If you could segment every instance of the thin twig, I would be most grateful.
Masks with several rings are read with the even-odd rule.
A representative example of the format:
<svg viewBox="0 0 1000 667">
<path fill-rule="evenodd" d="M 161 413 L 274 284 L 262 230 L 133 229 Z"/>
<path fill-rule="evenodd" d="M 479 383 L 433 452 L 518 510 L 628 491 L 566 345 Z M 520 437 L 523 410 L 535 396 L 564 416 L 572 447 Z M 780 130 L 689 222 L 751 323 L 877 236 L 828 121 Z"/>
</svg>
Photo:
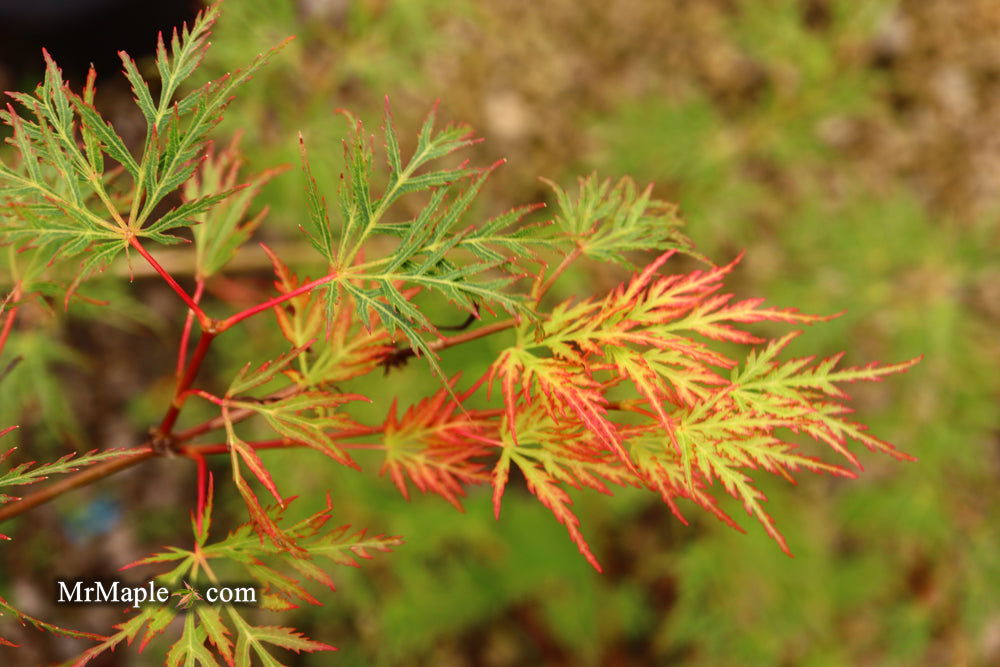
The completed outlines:
<svg viewBox="0 0 1000 667">
<path fill-rule="evenodd" d="M 189 453 L 188 456 L 194 459 L 197 465 L 197 494 L 196 517 L 195 516 L 197 534 L 201 534 L 206 505 L 207 487 L 208 482 L 207 463 L 202 455 L 195 453 Z"/>
<path fill-rule="evenodd" d="M 14 305 L 7 313 L 0 336 L 0 353 L 5 346 L 10 333 L 12 329 L 19 309 L 19 305 Z M 11 301 L 16 301 L 20 296 L 20 286 L 16 285 L 12 291 L 3 302 L 4 306 Z"/>
<path fill-rule="evenodd" d="M 79 472 L 67 476 L 47 486 L 39 491 L 30 494 L 18 501 L 0 506 L 0 522 L 10 519 L 76 488 L 88 485 L 121 470 L 128 468 L 157 455 L 149 442 L 135 449 L 137 453 L 125 455 L 96 464 Z"/>
<path fill-rule="evenodd" d="M 226 420 L 220 415 L 172 436 L 170 432 L 176 422 L 182 402 L 176 400 L 190 388 L 210 344 L 215 334 L 203 332 L 170 408 L 155 437 L 135 448 L 133 453 L 100 463 L 66 477 L 15 502 L 0 506 L 0 522 L 17 516 L 74 489 L 90 484 L 156 456 L 174 452 L 190 458 L 228 452 L 228 444 L 211 444 L 183 445 L 188 441 L 210 431 L 225 427 Z M 440 350 L 511 328 L 518 323 L 514 317 L 478 329 L 430 343 L 431 349 Z M 383 429 L 379 426 L 340 431 L 329 435 L 337 439 L 377 434 Z M 227 417 L 231 423 L 237 423 L 253 415 L 256 411 L 246 408 L 230 410 Z M 286 440 L 256 442 L 255 448 L 263 449 L 295 446 Z M 295 384 L 271 395 L 267 399 L 280 399 L 296 393 L 299 389 Z M 487 419 L 501 414 L 502 410 L 484 410 L 471 412 Z M 165 451 L 157 451 L 165 438 L 169 446 Z M 611 404 L 609 410 L 617 407 Z M 401 354 L 410 350 L 400 350 Z"/>
<path fill-rule="evenodd" d="M 427 347 L 436 352 L 445 349 L 512 328 L 518 324 L 519 318 L 510 318 L 457 335 L 448 337 L 442 337 L 428 343 Z M 403 364 L 410 358 L 416 355 L 416 351 L 410 347 L 398 349 L 386 359 L 385 365 L 392 366 Z"/>
<path fill-rule="evenodd" d="M 228 453 L 230 449 L 228 443 L 199 443 L 185 445 L 179 448 L 179 452 L 183 455 L 193 457 L 214 455 Z M 354 429 L 346 429 L 341 431 L 327 432 L 326 436 L 333 440 L 339 440 L 373 435 L 384 432 L 383 426 L 365 427 Z M 305 444 L 285 438 L 260 441 L 253 441 L 244 443 L 256 451 L 260 450 L 305 447 Z M 349 448 L 370 448 L 370 445 L 348 445 L 342 447 Z"/>
<path fill-rule="evenodd" d="M 284 302 L 310 291 L 314 288 L 330 282 L 337 278 L 337 274 L 330 274 L 305 284 L 291 291 L 235 314 L 218 323 L 218 332 L 224 331 L 234 325 L 241 321 L 259 313 L 270 309 Z"/>
<path fill-rule="evenodd" d="M 176 370 L 176 375 L 178 383 L 182 378 L 186 364 L 188 347 L 193 322 L 195 315 L 193 310 L 188 309 L 180 341 Z M 196 288 L 193 298 L 194 302 L 200 304 L 200 300 L 203 294 L 205 286 L 204 280 L 198 279 L 196 283 Z"/>
<path fill-rule="evenodd" d="M 184 403 L 185 394 L 194 381 L 207 353 L 209 347 L 216 334 L 208 331 L 202 331 L 200 338 L 188 364 L 186 372 L 176 385 L 174 396 L 168 409 L 158 429 L 159 435 L 168 439 L 178 418 L 180 410 Z"/>
<path fill-rule="evenodd" d="M 203 329 L 209 328 L 211 320 L 194 300 L 177 282 L 145 249 L 139 240 L 137 236 L 131 236 L 129 240 L 130 245 L 137 250 L 140 254 L 178 295 L 196 315 Z"/>
<path fill-rule="evenodd" d="M 532 290 L 532 295 L 537 305 L 563 272 L 577 259 L 581 256 L 582 250 L 578 245 L 574 250 L 567 255 L 557 267 L 546 281 L 540 285 L 536 283 L 537 288 Z"/>
<path fill-rule="evenodd" d="M 151 439 L 132 449 L 134 453 L 108 460 L 67 476 L 15 502 L 0 506 L 0 522 L 12 518 L 74 489 L 91 484 L 122 470 L 129 468 L 153 457 L 163 455 L 154 449 L 154 444 Z M 175 446 L 188 441 L 203 434 L 224 427 L 223 417 L 219 416 L 176 434 L 171 438 Z M 234 423 L 242 421 L 256 413 L 251 410 L 243 408 L 230 411 L 229 420 Z M 293 385 L 273 394 L 277 397 L 284 397 L 294 393 L 299 389 Z"/>
</svg>

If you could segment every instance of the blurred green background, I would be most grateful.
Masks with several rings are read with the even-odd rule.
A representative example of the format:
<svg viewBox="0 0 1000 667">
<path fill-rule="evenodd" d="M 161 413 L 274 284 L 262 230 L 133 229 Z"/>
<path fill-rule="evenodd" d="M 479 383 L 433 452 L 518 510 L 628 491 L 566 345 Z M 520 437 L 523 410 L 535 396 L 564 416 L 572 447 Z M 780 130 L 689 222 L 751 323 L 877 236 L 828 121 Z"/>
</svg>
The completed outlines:
<svg viewBox="0 0 1000 667">
<path fill-rule="evenodd" d="M 593 573 L 548 511 L 527 495 L 508 494 L 500 522 L 493 522 L 487 488 L 473 491 L 461 515 L 439 498 L 417 495 L 407 503 L 369 460 L 366 476 L 289 456 L 269 456 L 279 487 L 295 488 L 305 513 L 329 489 L 339 521 L 405 537 L 407 545 L 354 571 L 334 572 L 339 587 L 322 608 L 301 609 L 280 620 L 341 648 L 336 655 L 303 656 L 292 664 L 325 665 L 983 665 L 1000 664 L 1000 98 L 1000 6 L 992 0 L 702 0 L 503 0 L 228 0 L 203 69 L 221 76 L 292 33 L 298 38 L 247 86 L 219 129 L 220 139 L 239 131 L 251 171 L 298 161 L 297 131 L 305 135 L 318 179 L 334 192 L 346 122 L 332 110 L 345 106 L 375 127 L 388 94 L 401 136 L 413 136 L 430 106 L 440 98 L 443 119 L 469 122 L 487 140 L 475 148 L 475 164 L 508 158 L 483 193 L 483 215 L 550 197 L 538 175 L 569 186 L 580 174 L 630 175 L 681 206 L 690 238 L 716 263 L 747 252 L 730 285 L 740 296 L 765 296 L 773 305 L 844 316 L 806 331 L 791 353 L 828 355 L 846 349 L 848 364 L 926 357 L 912 372 L 855 392 L 860 420 L 920 461 L 904 464 L 863 452 L 864 473 L 856 481 L 804 476 L 795 488 L 779 479 L 762 482 L 770 510 L 796 556 L 791 560 L 732 502 L 724 505 L 749 531 L 744 536 L 691 510 L 687 528 L 647 494 L 619 490 L 614 498 L 575 494 L 583 529 L 607 572 Z M 294 168 L 264 188 L 271 212 L 262 237 L 295 250 L 297 217 L 305 211 L 302 176 Z M 123 540 L 117 559 L 171 542 L 185 521 L 167 499 Z M 280 348 L 265 322 L 253 322 L 243 339 L 219 349 L 214 368 L 224 379 L 252 348 L 262 355 Z M 399 390 L 401 405 L 422 397 L 424 368 L 415 364 L 371 383 L 372 391 Z M 475 350 L 452 350 L 448 361 L 480 370 L 504 341 L 492 340 Z M 170 388 L 166 382 L 158 394 L 126 405 L 136 425 L 155 419 Z M 147 334 L 169 363 L 177 319 L 170 314 Z M 584 289 L 605 289 L 625 276 L 606 271 L 574 274 Z"/>
</svg>

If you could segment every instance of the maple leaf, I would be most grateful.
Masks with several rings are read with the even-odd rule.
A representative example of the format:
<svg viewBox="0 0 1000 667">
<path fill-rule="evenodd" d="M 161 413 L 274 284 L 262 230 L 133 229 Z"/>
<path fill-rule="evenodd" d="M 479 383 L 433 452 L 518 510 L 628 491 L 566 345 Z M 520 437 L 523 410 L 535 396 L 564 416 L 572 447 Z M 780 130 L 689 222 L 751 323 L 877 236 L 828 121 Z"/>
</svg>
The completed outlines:
<svg viewBox="0 0 1000 667">
<path fill-rule="evenodd" d="M 190 613 L 185 615 L 181 638 L 171 646 L 166 655 L 166 667 L 195 667 L 199 665 L 206 667 L 218 667 L 219 663 L 214 656 L 206 643 L 208 636 L 204 628 L 197 621 L 196 615 Z"/>
<path fill-rule="evenodd" d="M 896 364 L 870 363 L 860 367 L 836 368 L 844 354 L 838 354 L 813 364 L 814 356 L 779 362 L 774 359 L 800 332 L 792 332 L 772 342 L 760 353 L 750 355 L 743 370 L 733 370 L 732 381 L 735 388 L 731 397 L 744 409 L 762 411 L 799 410 L 796 428 L 813 438 L 829 445 L 860 470 L 862 465 L 846 447 L 847 438 L 860 442 L 874 452 L 881 452 L 902 460 L 914 460 L 910 456 L 897 450 L 890 444 L 868 434 L 864 425 L 846 420 L 843 416 L 851 412 L 849 407 L 832 399 L 848 400 L 850 396 L 837 384 L 864 381 L 879 382 L 889 375 L 904 372 L 920 361 L 920 357 Z"/>
<path fill-rule="evenodd" d="M 215 206 L 228 199 L 239 189 L 219 183 L 221 191 L 205 192 L 154 218 L 162 202 L 191 178 L 206 147 L 208 132 L 218 124 L 236 89 L 283 47 L 284 43 L 257 57 L 250 65 L 181 96 L 180 85 L 194 73 L 208 45 L 209 32 L 219 12 L 218 3 L 201 12 L 189 26 L 174 32 L 168 49 L 161 36 L 155 62 L 160 75 L 160 96 L 156 102 L 135 63 L 122 52 L 125 76 L 132 85 L 136 103 L 147 125 L 140 158 L 134 157 L 112 125 L 103 118 L 94 105 L 96 73 L 91 69 L 81 95 L 71 91 L 55 61 L 43 50 L 46 66 L 44 78 L 33 94 L 14 93 L 10 95 L 23 110 L 19 113 L 12 104 L 0 111 L 0 118 L 14 130 L 10 141 L 20 157 L 15 165 L 0 164 L 0 201 L 18 214 L 5 220 L 0 230 L 7 240 L 28 243 L 51 258 L 84 258 L 72 288 L 96 269 L 105 267 L 113 258 L 128 249 L 133 238 L 142 237 L 167 245 L 181 241 L 169 231 L 197 224 Z M 105 157 L 121 165 L 122 178 L 108 177 L 105 172 Z M 213 263 L 224 260 L 224 248 L 213 249 Z M 230 228 L 223 246 L 239 235 Z"/>
<path fill-rule="evenodd" d="M 300 355 L 307 350 L 312 341 L 293 348 L 276 358 L 265 362 L 256 368 L 252 368 L 253 364 L 249 362 L 242 367 L 228 387 L 225 395 L 227 400 L 242 395 L 269 382 L 282 372 Z"/>
<path fill-rule="evenodd" d="M 785 552 L 788 545 L 761 504 L 767 499 L 754 483 L 753 471 L 761 470 L 793 481 L 792 473 L 798 470 L 852 477 L 853 472 L 801 452 L 779 432 L 802 433 L 828 445 L 860 468 L 858 460 L 847 448 L 848 438 L 898 458 L 909 458 L 843 416 L 849 413 L 841 383 L 875 381 L 910 368 L 918 359 L 896 364 L 837 369 L 841 354 L 814 364 L 812 357 L 781 362 L 776 357 L 798 332 L 793 332 L 748 354 L 743 364 L 712 348 L 712 342 L 751 346 L 766 340 L 737 326 L 762 321 L 811 324 L 829 318 L 764 306 L 761 299 L 734 300 L 731 294 L 720 293 L 723 279 L 740 259 L 724 266 L 673 275 L 658 274 L 673 251 L 664 254 L 602 299 L 563 302 L 541 317 L 537 327 L 524 322 L 516 328 L 517 342 L 500 353 L 483 378 L 491 389 L 499 381 L 506 415 L 500 432 L 504 450 L 492 474 L 497 512 L 512 463 L 522 470 L 531 490 L 565 527 L 589 561 L 596 564 L 560 484 L 585 485 L 607 492 L 603 480 L 643 486 L 659 493 L 674 514 L 683 520 L 674 498 L 688 498 L 734 527 L 738 527 L 708 491 L 717 479 L 725 492 L 739 499 Z M 634 415 L 621 423 L 608 416 L 614 410 Z M 620 400 L 608 399 L 612 390 Z"/>
<path fill-rule="evenodd" d="M 676 249 L 695 255 L 691 242 L 680 231 L 683 222 L 677 213 L 677 205 L 652 198 L 652 183 L 640 192 L 632 178 L 622 178 L 613 187 L 610 180 L 601 180 L 594 174 L 578 179 L 578 193 L 575 199 L 553 182 L 543 179 L 555 192 L 558 208 L 555 224 L 585 255 L 601 261 L 617 263 L 630 268 L 635 268 L 624 253 L 631 251 L 642 251 Z"/>
<path fill-rule="evenodd" d="M 301 633 L 289 628 L 274 626 L 251 626 L 231 606 L 227 610 L 239 635 L 234 650 L 236 663 L 240 665 L 251 665 L 251 651 L 265 665 L 271 667 L 281 667 L 281 663 L 276 661 L 265 644 L 276 646 L 298 653 L 304 652 L 333 651 L 335 647 L 309 639 Z"/>
<path fill-rule="evenodd" d="M 352 531 L 345 525 L 330 529 L 325 528 L 332 516 L 330 502 L 328 497 L 326 507 L 314 514 L 286 528 L 281 528 L 283 508 L 277 507 L 265 510 L 273 523 L 280 528 L 282 536 L 296 546 L 294 550 L 285 549 L 281 544 L 260 541 L 255 521 L 236 527 L 224 540 L 202 546 L 198 551 L 192 551 L 173 548 L 169 551 L 143 560 L 142 564 L 180 560 L 188 567 L 196 563 L 218 559 L 234 562 L 242 566 L 247 575 L 261 585 L 263 607 L 277 610 L 295 608 L 297 601 L 316 605 L 320 602 L 306 590 L 299 581 L 266 564 L 272 562 L 291 569 L 309 579 L 334 589 L 333 580 L 318 563 L 324 561 L 343 566 L 358 566 L 357 558 L 371 558 L 371 551 L 388 551 L 402 542 L 399 538 L 381 535 L 369 536 L 365 530 Z"/>
<path fill-rule="evenodd" d="M 177 611 L 168 606 L 146 606 L 130 619 L 120 624 L 114 626 L 117 632 L 105 638 L 98 644 L 89 648 L 70 663 L 72 667 L 83 667 L 102 654 L 117 647 L 123 643 L 131 646 L 140 633 L 145 629 L 142 639 L 139 644 L 138 651 L 142 652 L 151 640 L 163 633 L 166 628 L 177 615 Z"/>
<path fill-rule="evenodd" d="M 52 462 L 37 464 L 32 461 L 18 464 L 0 473 L 0 487 L 29 485 L 45 480 L 52 475 L 59 474 L 65 474 L 77 471 L 81 468 L 114 458 L 128 455 L 130 451 L 119 449 L 99 451 L 92 451 L 79 455 L 75 453 L 69 453 Z M 0 455 L 0 463 L 5 460 L 18 448 L 14 447 Z M 18 498 L 9 496 L 1 496 L 0 500 L 7 502 Z"/>
<path fill-rule="evenodd" d="M 262 221 L 267 211 L 266 207 L 253 217 L 247 217 L 251 205 L 263 186 L 283 169 L 268 170 L 254 177 L 244 184 L 237 183 L 242 160 L 239 150 L 240 135 L 236 134 L 227 147 L 216 153 L 213 145 L 209 144 L 199 169 L 182 187 L 184 204 L 168 214 L 183 222 L 193 222 L 192 232 L 195 243 L 196 277 L 202 280 L 217 273 L 233 256 L 239 246 L 246 242 Z"/>
<path fill-rule="evenodd" d="M 370 401 L 366 397 L 354 394 L 338 394 L 322 391 L 307 391 L 274 400 L 260 402 L 235 399 L 230 402 L 232 406 L 248 409 L 264 417 L 268 424 L 276 433 L 292 442 L 304 445 L 322 453 L 343 464 L 357 469 L 357 465 L 329 434 L 333 430 L 347 429 L 361 426 L 335 409 L 347 402 L 359 400 Z"/>
<path fill-rule="evenodd" d="M 501 429 L 501 454 L 493 470 L 495 515 L 499 518 L 501 500 L 512 462 L 524 476 L 530 492 L 552 511 L 557 520 L 565 526 L 581 553 L 598 571 L 602 570 L 580 530 L 579 520 L 570 508 L 572 501 L 561 485 L 565 484 L 577 489 L 587 487 L 606 494 L 611 493 L 606 481 L 621 486 L 641 486 L 640 478 L 634 470 L 624 465 L 619 458 L 602 447 L 597 434 L 577 424 L 566 425 L 538 404 L 521 405 L 515 414 L 516 428 Z M 512 438 L 515 431 L 519 434 L 517 442 Z"/>
<path fill-rule="evenodd" d="M 172 569 L 156 577 L 156 581 L 168 587 L 184 586 L 175 594 L 181 602 L 174 605 L 146 605 L 132 618 L 116 627 L 117 632 L 109 637 L 89 636 L 100 642 L 80 655 L 72 664 L 81 667 L 105 652 L 125 643 L 130 645 L 145 630 L 139 649 L 143 649 L 150 640 L 164 632 L 180 612 L 179 607 L 187 606 L 179 637 L 172 644 L 167 655 L 167 665 L 249 665 L 258 662 L 267 665 L 280 665 L 270 647 L 282 648 L 296 653 L 335 650 L 333 646 L 308 638 L 292 628 L 253 625 L 231 604 L 208 605 L 200 602 L 200 587 L 206 580 L 218 586 L 211 564 L 217 561 L 235 563 L 259 587 L 263 609 L 293 609 L 298 601 L 320 604 L 297 579 L 284 572 L 290 571 L 334 589 L 333 581 L 320 562 L 357 568 L 360 559 L 370 559 L 374 552 L 387 552 L 403 543 L 398 537 L 370 535 L 364 530 L 353 530 L 347 525 L 328 528 L 333 513 L 329 498 L 322 509 L 288 526 L 280 506 L 264 509 L 269 519 L 298 548 L 294 552 L 260 539 L 255 521 L 238 526 L 221 540 L 209 543 L 207 533 L 211 512 L 211 489 L 202 523 L 195 526 L 196 546 L 192 549 L 172 547 L 125 566 L 174 564 Z"/>
<path fill-rule="evenodd" d="M 493 313 L 498 309 L 520 317 L 533 317 L 523 295 L 510 292 L 509 286 L 523 275 L 509 271 L 512 266 L 534 255 L 534 249 L 555 245 L 550 237 L 537 233 L 537 226 L 520 224 L 524 216 L 536 207 L 522 207 L 494 217 L 479 225 L 465 223 L 471 205 L 497 163 L 483 170 L 464 166 L 434 169 L 429 165 L 475 142 L 467 127 L 451 125 L 435 130 L 436 109 L 432 109 L 418 135 L 416 148 L 408 159 L 403 158 L 387 104 L 383 131 L 389 179 L 379 195 L 372 190 L 373 149 L 361 123 L 348 115 L 354 134 L 345 143 L 346 167 L 339 193 L 339 224 L 334 224 L 302 149 L 310 216 L 307 232 L 313 246 L 325 257 L 331 270 L 325 292 L 328 317 L 346 303 L 353 304 L 357 319 L 369 330 L 376 320 L 392 336 L 401 335 L 414 352 L 425 357 L 435 375 L 447 386 L 447 378 L 425 336 L 440 335 L 425 313 L 410 301 L 413 288 L 439 294 L 477 319 L 481 309 Z M 428 192 L 429 199 L 414 218 L 400 221 L 386 219 L 401 196 L 416 192 Z M 392 252 L 376 259 L 362 260 L 363 246 L 375 235 L 391 235 L 400 240 Z"/>
<path fill-rule="evenodd" d="M 616 429 L 607 417 L 607 400 L 602 393 L 600 384 L 593 378 L 587 368 L 552 358 L 540 358 L 519 348 L 512 348 L 505 351 L 489 371 L 500 375 L 507 411 L 508 423 L 515 429 L 514 408 L 520 398 L 526 402 L 539 400 L 551 417 L 576 419 L 580 425 L 594 433 L 602 446 L 617 455 L 626 466 L 632 466 L 631 462 L 622 446 Z M 512 431 L 512 436 L 516 442 L 516 431 Z"/>
<path fill-rule="evenodd" d="M 15 619 L 22 625 L 30 625 L 40 630 L 46 631 L 59 636 L 87 639 L 100 641 L 106 639 L 101 635 L 68 629 L 41 620 L 16 609 L 4 598 L 0 596 L 0 617 L 8 615 Z M 0 636 L 0 646 L 18 647 L 18 645 Z"/>
<path fill-rule="evenodd" d="M 223 406 L 223 413 L 229 449 L 233 480 L 248 509 L 253 523 L 259 532 L 262 540 L 265 536 L 281 548 L 288 550 L 294 550 L 298 548 L 279 528 L 270 516 L 241 473 L 241 463 L 247 466 L 264 487 L 271 493 L 282 507 L 286 502 L 279 492 L 269 472 L 253 448 L 236 435 L 229 414 L 228 406 Z"/>
<path fill-rule="evenodd" d="M 33 461 L 22 462 L 0 472 L 0 504 L 21 500 L 18 496 L 10 495 L 4 492 L 10 487 L 31 485 L 48 479 L 52 475 L 73 473 L 85 467 L 114 458 L 129 455 L 128 451 L 120 448 L 101 451 L 92 450 L 83 454 L 69 453 L 52 462 L 37 464 Z M 4 462 L 17 450 L 13 447 L 0 454 L 0 463 Z M 18 426 L 12 426 L 0 430 L 0 438 L 15 430 Z M 8 536 L 0 534 L 0 539 L 7 540 Z"/>
<path fill-rule="evenodd" d="M 292 550 L 298 549 L 294 542 L 278 528 L 242 475 L 241 464 L 246 465 L 258 480 L 283 507 L 285 502 L 271 476 L 253 447 L 236 435 L 230 413 L 231 408 L 243 409 L 261 415 L 278 435 L 294 443 L 314 449 L 345 465 L 358 467 L 330 435 L 330 430 L 359 426 L 354 421 L 335 411 L 344 403 L 356 400 L 369 400 L 363 396 L 319 391 L 302 391 L 285 396 L 264 400 L 240 396 L 246 392 L 264 385 L 281 373 L 308 348 L 308 344 L 294 349 L 252 370 L 249 363 L 242 368 L 230 385 L 223 399 L 213 399 L 221 405 L 235 484 L 246 504 L 254 523 L 261 533 L 283 549 Z"/>
<path fill-rule="evenodd" d="M 225 625 L 220 607 L 205 605 L 196 605 L 194 609 L 198 623 L 208 641 L 222 658 L 227 665 L 234 665 L 233 645 L 231 639 L 232 631 Z"/>
<path fill-rule="evenodd" d="M 463 485 L 483 483 L 489 480 L 484 464 L 475 459 L 489 455 L 496 440 L 496 428 L 493 421 L 476 418 L 473 414 L 462 409 L 447 390 L 443 389 L 410 407 L 401 418 L 397 417 L 397 407 L 394 399 L 384 426 L 382 441 L 385 452 L 385 459 L 380 472 L 388 473 L 404 497 L 408 498 L 407 477 L 422 493 L 433 492 L 439 494 L 458 509 L 462 509 L 459 497 L 465 494 Z M 454 386 L 457 376 L 449 385 Z"/>
<path fill-rule="evenodd" d="M 498 466 L 508 467 L 512 461 L 524 475 L 529 490 L 549 509 L 560 523 L 564 525 L 580 552 L 597 571 L 602 571 L 600 564 L 590 549 L 579 527 L 580 521 L 569 508 L 572 502 L 567 493 L 554 481 L 553 477 L 540 467 L 538 463 L 523 455 L 516 448 L 505 448 L 501 455 L 502 461 Z"/>
</svg>

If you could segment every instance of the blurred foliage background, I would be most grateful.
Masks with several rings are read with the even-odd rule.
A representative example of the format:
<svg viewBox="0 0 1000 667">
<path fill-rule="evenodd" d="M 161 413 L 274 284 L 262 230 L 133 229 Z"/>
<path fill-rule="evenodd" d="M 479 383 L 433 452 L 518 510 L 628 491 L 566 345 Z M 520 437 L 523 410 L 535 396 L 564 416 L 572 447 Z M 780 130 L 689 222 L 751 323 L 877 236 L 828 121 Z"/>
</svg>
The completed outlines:
<svg viewBox="0 0 1000 667">
<path fill-rule="evenodd" d="M 475 163 L 509 159 L 486 186 L 483 215 L 550 196 L 538 175 L 566 185 L 590 171 L 655 183 L 656 195 L 679 203 L 698 249 L 719 264 L 747 250 L 731 286 L 740 294 L 817 313 L 847 312 L 797 339 L 793 353 L 846 353 L 851 364 L 926 356 L 911 373 L 856 393 L 862 421 L 920 461 L 905 465 L 864 453 L 865 472 L 855 481 L 804 477 L 796 488 L 778 479 L 765 484 L 770 509 L 797 557 L 789 559 L 733 503 L 727 505 L 749 530 L 744 536 L 691 511 L 692 526 L 682 526 L 662 506 L 637 493 L 575 495 L 586 534 L 607 572 L 594 574 L 547 511 L 527 495 L 508 495 L 500 522 L 494 522 L 486 488 L 472 493 L 463 516 L 435 496 L 403 500 L 388 480 L 344 470 L 302 463 L 313 454 L 267 457 L 280 487 L 296 490 L 304 514 L 329 490 L 341 521 L 407 538 L 404 548 L 337 577 L 339 590 L 322 607 L 299 610 L 282 621 L 341 648 L 337 655 L 302 657 L 292 664 L 393 665 L 1000 665 L 1000 133 L 1000 6 L 991 0 L 656 0 L 505 0 L 228 0 L 204 68 L 217 77 L 292 33 L 298 38 L 244 90 L 218 131 L 221 140 L 241 132 L 249 171 L 298 162 L 297 131 L 305 134 L 319 181 L 335 189 L 346 122 L 332 110 L 346 107 L 375 127 L 388 94 L 401 136 L 411 135 L 436 99 L 445 119 L 469 122 L 487 140 L 476 147 Z M 117 311 L 73 319 L 62 333 L 67 349 L 33 354 L 4 381 L 4 397 L 17 395 L 17 415 L 42 415 L 27 442 L 40 448 L 120 446 L 136 443 L 165 405 L 180 310 L 155 282 L 139 278 Z M 51 576 L 103 572 L 184 536 L 194 479 L 187 464 L 162 461 L 34 512 L 15 534 L 21 544 L 3 550 L 3 578 L 24 610 L 96 631 L 107 627 L 114 611 L 52 609 L 45 596 Z M 261 233 L 293 262 L 302 239 L 294 231 L 304 210 L 302 177 L 294 168 L 266 186 L 262 199 L 272 209 Z M 269 322 L 254 321 L 211 361 L 222 382 L 252 349 L 262 355 L 281 348 Z M 367 385 L 372 392 L 396 391 L 403 406 L 430 392 L 423 367 L 413 364 Z M 119 131 L 142 131 L 127 109 L 127 85 L 108 76 L 101 96 Z M 249 248 L 234 279 L 266 289 L 269 279 L 262 255 Z M 448 352 L 475 373 L 504 342 L 493 340 Z M 607 289 L 624 276 L 588 267 L 564 293 Z M 145 350 L 139 361 L 113 353 L 125 344 Z M 4 400 L 2 424 L 18 419 Z M 128 505 L 142 502 L 141 526 Z M 152 382 L 155 393 L 134 398 Z"/>
</svg>

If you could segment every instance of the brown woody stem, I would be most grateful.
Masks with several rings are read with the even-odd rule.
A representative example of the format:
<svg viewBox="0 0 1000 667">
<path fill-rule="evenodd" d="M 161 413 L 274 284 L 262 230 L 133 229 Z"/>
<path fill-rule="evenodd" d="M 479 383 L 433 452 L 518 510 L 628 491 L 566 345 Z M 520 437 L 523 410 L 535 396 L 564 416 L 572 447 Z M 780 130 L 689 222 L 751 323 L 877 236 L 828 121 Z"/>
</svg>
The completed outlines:
<svg viewBox="0 0 1000 667">
<path fill-rule="evenodd" d="M 432 351 L 438 351 L 471 341 L 512 328 L 520 321 L 516 318 L 510 318 L 454 336 L 442 337 L 427 344 Z M 413 348 L 403 348 L 396 351 L 389 359 L 389 365 L 401 363 L 417 354 Z"/>
<path fill-rule="evenodd" d="M 520 321 L 516 318 L 509 318 L 509 319 L 498 322 L 470 331 L 455 336 L 445 337 L 430 343 L 429 346 L 434 351 L 445 349 L 512 328 Z"/>
<path fill-rule="evenodd" d="M 156 455 L 152 447 L 148 444 L 136 448 L 136 453 L 123 456 L 100 463 L 94 465 L 81 471 L 63 478 L 39 491 L 32 493 L 18 501 L 0 506 L 0 522 L 12 518 L 49 501 L 73 489 L 88 485 L 121 470 L 129 468 Z"/>
</svg>

